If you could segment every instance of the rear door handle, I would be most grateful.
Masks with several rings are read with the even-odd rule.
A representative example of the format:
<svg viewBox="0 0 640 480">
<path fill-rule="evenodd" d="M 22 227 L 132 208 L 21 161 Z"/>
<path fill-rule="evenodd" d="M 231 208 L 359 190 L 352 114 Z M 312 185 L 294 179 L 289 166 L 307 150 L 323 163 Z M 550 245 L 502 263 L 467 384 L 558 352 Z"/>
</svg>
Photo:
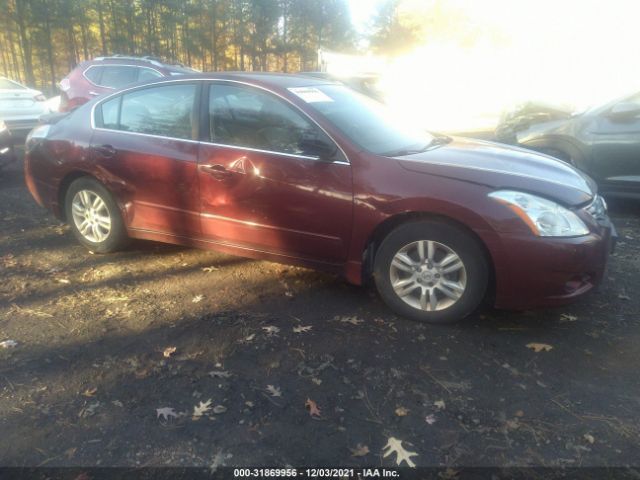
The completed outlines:
<svg viewBox="0 0 640 480">
<path fill-rule="evenodd" d="M 228 171 L 223 165 L 217 164 L 213 165 L 209 165 L 205 164 L 200 166 L 201 170 L 217 179 L 226 179 L 230 177 L 233 172 Z"/>
<path fill-rule="evenodd" d="M 116 149 L 113 146 L 109 145 L 99 145 L 101 146 L 96 146 L 94 147 L 94 151 L 99 155 L 104 158 L 110 158 L 114 157 L 116 153 Z"/>
</svg>

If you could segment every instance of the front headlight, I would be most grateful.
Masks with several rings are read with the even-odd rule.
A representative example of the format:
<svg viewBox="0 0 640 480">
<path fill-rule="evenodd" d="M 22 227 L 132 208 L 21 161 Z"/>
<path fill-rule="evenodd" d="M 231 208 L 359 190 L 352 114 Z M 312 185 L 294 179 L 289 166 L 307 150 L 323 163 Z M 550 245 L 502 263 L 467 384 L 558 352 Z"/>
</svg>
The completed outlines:
<svg viewBox="0 0 640 480">
<path fill-rule="evenodd" d="M 493 198 L 509 207 L 525 222 L 535 235 L 549 237 L 566 237 L 586 235 L 590 232 L 583 221 L 573 212 L 552 201 L 529 194 L 516 191 L 502 190 L 488 194 Z"/>
</svg>

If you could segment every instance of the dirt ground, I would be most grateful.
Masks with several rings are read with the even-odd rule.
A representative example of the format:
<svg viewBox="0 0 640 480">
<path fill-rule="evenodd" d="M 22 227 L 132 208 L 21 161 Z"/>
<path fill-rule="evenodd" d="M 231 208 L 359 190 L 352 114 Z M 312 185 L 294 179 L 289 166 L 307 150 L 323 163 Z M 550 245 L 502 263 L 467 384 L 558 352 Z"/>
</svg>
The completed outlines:
<svg viewBox="0 0 640 480">
<path fill-rule="evenodd" d="M 371 290 L 350 286 L 339 278 L 303 269 L 233 257 L 213 252 L 138 242 L 121 254 L 93 255 L 75 242 L 68 228 L 35 204 L 24 185 L 19 164 L 0 174 L 0 342 L 13 339 L 17 344 L 0 346 L 0 466 L 205 466 L 282 466 L 289 465 L 396 466 L 396 453 L 383 458 L 383 449 L 391 437 L 399 439 L 417 466 L 640 466 L 640 298 L 636 295 L 640 277 L 640 203 L 613 204 L 611 213 L 621 237 L 604 286 L 578 303 L 561 309 L 514 313 L 488 310 L 449 328 L 423 325 L 395 317 Z M 550 345 L 551 350 L 533 351 L 529 343 Z"/>
</svg>

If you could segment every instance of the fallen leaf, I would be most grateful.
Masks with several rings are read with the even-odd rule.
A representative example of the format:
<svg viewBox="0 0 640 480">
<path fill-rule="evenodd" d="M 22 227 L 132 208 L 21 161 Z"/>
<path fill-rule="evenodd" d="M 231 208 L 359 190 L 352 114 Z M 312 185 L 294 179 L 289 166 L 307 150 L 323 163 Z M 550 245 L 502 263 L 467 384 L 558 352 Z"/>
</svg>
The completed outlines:
<svg viewBox="0 0 640 480">
<path fill-rule="evenodd" d="M 396 465 L 400 466 L 403 461 L 406 462 L 409 467 L 415 468 L 416 465 L 414 463 L 410 458 L 414 456 L 418 456 L 418 454 L 414 452 L 406 451 L 402 446 L 402 441 L 393 437 L 390 437 L 385 447 L 383 447 L 383 457 L 385 458 L 395 452 L 397 456 L 396 461 Z M 388 450 L 385 453 L 384 450 Z"/>
<path fill-rule="evenodd" d="M 399 407 L 395 410 L 395 414 L 400 417 L 408 416 L 409 410 L 404 407 Z"/>
<path fill-rule="evenodd" d="M 322 382 L 322 380 L 318 378 L 314 378 L 316 377 L 312 378 L 312 382 L 317 385 L 320 385 Z"/>
<path fill-rule="evenodd" d="M 16 341 L 12 340 L 6 340 L 1 342 L 0 343 L 0 347 L 3 348 L 12 348 L 17 346 L 18 344 Z"/>
<path fill-rule="evenodd" d="M 524 412 L 521 410 L 517 410 L 519 411 L 516 411 L 514 415 L 517 417 L 521 417 L 520 418 L 524 416 Z"/>
<path fill-rule="evenodd" d="M 438 400 L 433 403 L 438 409 L 443 410 L 446 408 L 446 405 L 444 401 L 442 400 Z"/>
<path fill-rule="evenodd" d="M 93 387 L 94 388 L 90 388 L 86 389 L 83 393 L 83 396 L 88 397 L 93 397 L 97 392 L 97 388 Z"/>
<path fill-rule="evenodd" d="M 334 318 L 342 323 L 348 323 L 354 325 L 359 325 L 365 321 L 354 316 L 352 317 L 343 316 L 345 317 L 336 317 Z"/>
<path fill-rule="evenodd" d="M 578 317 L 573 315 L 565 314 L 561 314 L 560 321 L 569 322 L 573 322 L 578 320 Z"/>
<path fill-rule="evenodd" d="M 293 332 L 296 333 L 304 333 L 309 332 L 312 328 L 312 326 L 296 326 L 298 327 L 293 327 Z"/>
<path fill-rule="evenodd" d="M 203 267 L 202 270 L 203 272 L 210 273 L 214 271 L 218 271 L 219 269 L 218 267 L 210 266 L 208 267 Z"/>
<path fill-rule="evenodd" d="M 267 385 L 266 391 L 273 397 L 280 397 L 282 396 L 281 389 L 272 385 Z"/>
<path fill-rule="evenodd" d="M 157 418 L 161 417 L 161 416 L 166 420 L 168 420 L 170 416 L 171 417 L 177 418 L 178 416 L 173 408 L 169 407 L 165 407 L 157 409 L 156 410 L 157 414 Z"/>
<path fill-rule="evenodd" d="M 72 459 L 74 457 L 77 450 L 77 447 L 71 447 L 64 452 L 64 454 L 68 459 Z"/>
<path fill-rule="evenodd" d="M 276 326 L 267 326 L 262 328 L 269 336 L 276 335 L 279 331 L 280 333 L 280 328 Z"/>
<path fill-rule="evenodd" d="M 198 303 L 202 301 L 204 297 L 203 295 L 197 295 L 192 298 L 192 303 Z"/>
<path fill-rule="evenodd" d="M 255 338 L 255 334 L 251 334 L 246 337 L 238 341 L 240 343 L 250 343 Z"/>
<path fill-rule="evenodd" d="M 595 440 L 594 436 L 590 434 L 584 434 L 583 437 L 585 440 L 591 444 L 594 444 Z"/>
<path fill-rule="evenodd" d="M 211 410 L 211 406 L 212 400 L 210 399 L 205 402 L 200 401 L 198 406 L 194 406 L 193 416 L 192 414 L 192 420 L 197 420 L 210 410 Z"/>
<path fill-rule="evenodd" d="M 315 417 L 320 417 L 321 415 L 320 408 L 318 407 L 316 402 L 308 398 L 307 399 L 305 403 L 305 407 L 309 410 L 310 416 Z"/>
<path fill-rule="evenodd" d="M 356 444 L 358 445 L 354 448 L 350 449 L 352 456 L 356 457 L 360 457 L 365 456 L 370 452 L 368 446 L 360 444 Z"/>
<path fill-rule="evenodd" d="M 211 371 L 207 373 L 209 374 L 208 375 L 214 378 L 230 378 L 232 374 L 227 371 Z"/>
<path fill-rule="evenodd" d="M 534 352 L 538 353 L 544 351 L 549 351 L 553 349 L 554 348 L 550 345 L 541 343 L 530 343 L 526 345 L 526 347 L 531 349 L 535 351 Z"/>
<path fill-rule="evenodd" d="M 429 425 L 433 425 L 435 422 L 436 424 L 436 419 L 434 415 L 432 414 L 425 416 L 425 422 Z"/>
<path fill-rule="evenodd" d="M 176 347 L 174 346 L 172 347 L 168 347 L 164 349 L 163 354 L 164 357 L 167 358 L 171 357 L 172 354 L 176 352 Z"/>
<path fill-rule="evenodd" d="M 213 408 L 213 413 L 216 414 L 221 414 L 226 412 L 228 408 L 222 405 L 218 405 Z"/>
</svg>

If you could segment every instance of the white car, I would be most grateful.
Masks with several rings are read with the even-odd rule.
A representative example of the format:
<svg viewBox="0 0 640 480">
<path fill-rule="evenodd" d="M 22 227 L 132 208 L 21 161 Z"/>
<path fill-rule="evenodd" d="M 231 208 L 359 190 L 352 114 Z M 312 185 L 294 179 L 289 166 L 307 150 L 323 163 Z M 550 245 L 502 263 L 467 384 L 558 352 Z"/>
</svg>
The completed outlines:
<svg viewBox="0 0 640 480">
<path fill-rule="evenodd" d="M 11 133 L 13 138 L 25 138 L 29 131 L 38 124 L 38 119 L 42 115 L 50 112 L 50 108 L 47 103 L 46 98 L 40 91 L 29 88 L 4 77 L 0 77 L 0 120 L 4 122 Z"/>
</svg>

